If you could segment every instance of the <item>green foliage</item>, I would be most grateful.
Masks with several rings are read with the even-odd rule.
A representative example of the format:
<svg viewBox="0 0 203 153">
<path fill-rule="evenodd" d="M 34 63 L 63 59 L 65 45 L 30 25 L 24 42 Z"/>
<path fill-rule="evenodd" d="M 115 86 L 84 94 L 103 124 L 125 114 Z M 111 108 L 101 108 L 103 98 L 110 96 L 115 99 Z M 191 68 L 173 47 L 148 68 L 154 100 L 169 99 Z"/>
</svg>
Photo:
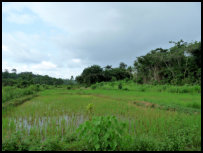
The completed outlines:
<svg viewBox="0 0 203 153">
<path fill-rule="evenodd" d="M 191 103 L 193 104 L 188 104 L 187 106 L 192 108 L 199 109 L 201 108 L 201 105 L 197 103 Z"/>
<path fill-rule="evenodd" d="M 91 103 L 89 104 L 88 104 L 86 108 L 87 114 L 90 120 L 91 120 L 93 115 L 94 115 L 94 108 L 95 110 L 94 105 L 95 104 Z"/>
<path fill-rule="evenodd" d="M 91 87 L 92 89 L 96 89 L 97 86 L 96 85 L 92 85 Z"/>
<path fill-rule="evenodd" d="M 146 91 L 146 88 L 145 87 L 141 87 L 140 86 L 139 91 L 144 92 Z"/>
<path fill-rule="evenodd" d="M 52 85 L 58 85 L 67 84 L 67 81 L 69 80 L 63 80 L 59 78 L 59 79 L 54 78 L 50 77 L 47 75 L 44 76 L 40 75 L 36 75 L 31 72 L 23 72 L 18 74 L 14 73 L 10 73 L 7 71 L 3 72 L 2 73 L 2 85 L 5 86 L 17 86 L 19 88 L 25 88 L 31 85 L 35 85 L 38 84 L 43 85 L 41 84 Z M 75 84 L 74 80 L 71 80 L 71 83 Z"/>
<path fill-rule="evenodd" d="M 96 82 L 111 81 L 121 80 L 127 78 L 131 78 L 132 76 L 131 72 L 130 72 L 124 68 L 126 66 L 123 66 L 119 68 L 105 68 L 105 70 L 103 70 L 100 66 L 96 65 L 94 65 L 90 67 L 84 69 L 81 75 L 76 77 L 76 81 L 81 84 L 86 84 L 90 85 L 96 83 Z"/>
<path fill-rule="evenodd" d="M 174 131 L 168 132 L 168 134 L 160 140 L 154 138 L 148 135 L 142 135 L 137 137 L 133 139 L 133 143 L 130 147 L 129 150 L 144 151 L 181 151 L 185 150 L 187 146 L 192 146 L 194 145 L 192 140 L 194 137 L 194 130 L 197 128 L 188 129 L 190 128 L 182 128 L 184 129 L 179 129 Z"/>
<path fill-rule="evenodd" d="M 113 76 L 111 80 L 112 82 L 117 81 L 116 77 Z"/>
<path fill-rule="evenodd" d="M 126 143 L 129 138 L 128 144 L 130 141 L 130 137 L 129 137 L 127 132 L 127 128 L 126 124 L 118 122 L 118 121 L 115 116 L 101 116 L 99 117 L 93 117 L 93 119 L 91 121 L 87 121 L 78 128 L 77 131 L 79 138 L 83 140 L 87 143 L 88 147 L 89 150 L 102 151 L 109 151 L 122 150 L 124 146 L 122 145 Z"/>
<path fill-rule="evenodd" d="M 154 50 L 152 50 L 144 56 L 138 57 L 137 58 L 134 63 L 134 66 L 136 70 L 136 82 L 139 83 L 151 83 L 155 85 L 158 84 L 165 84 L 169 83 L 173 85 L 183 85 L 187 83 L 192 84 L 200 84 L 201 82 L 201 42 L 188 43 L 183 41 L 184 40 L 181 40 L 177 42 L 169 42 L 175 44 L 171 48 L 167 49 L 158 48 Z"/>
<path fill-rule="evenodd" d="M 129 89 L 128 88 L 124 88 L 123 90 L 128 91 Z"/>
<path fill-rule="evenodd" d="M 29 141 L 28 141 L 24 138 L 22 133 L 20 131 L 15 133 L 11 136 L 11 138 L 7 140 L 2 143 L 2 151 L 28 151 L 29 145 Z"/>
<path fill-rule="evenodd" d="M 122 84 L 120 83 L 119 82 L 118 89 L 122 89 Z"/>
<path fill-rule="evenodd" d="M 191 133 L 189 132 L 193 130 L 194 129 L 190 129 L 190 130 L 186 128 L 182 129 L 179 129 L 173 132 L 174 133 L 170 133 L 166 136 L 165 140 L 166 142 L 162 145 L 164 150 L 173 151 L 179 151 L 184 150 L 187 145 L 192 145 L 191 138 L 193 137 Z"/>
<path fill-rule="evenodd" d="M 100 66 L 96 65 L 94 65 L 90 67 L 84 69 L 81 75 L 82 76 L 77 76 L 76 79 L 77 82 L 80 83 L 84 83 L 88 85 L 89 85 L 93 84 L 97 82 L 101 82 L 103 79 L 103 74 L 102 76 L 103 70 Z"/>
<path fill-rule="evenodd" d="M 132 150 L 141 151 L 158 151 L 162 150 L 162 146 L 161 142 L 158 141 L 152 137 L 151 137 L 147 135 L 144 135 L 134 138 L 133 144 L 132 145 L 130 149 L 130 150 L 134 151 Z"/>
<path fill-rule="evenodd" d="M 24 96 L 31 95 L 42 90 L 39 85 L 32 85 L 30 86 L 29 86 L 25 88 L 19 88 L 7 86 L 2 88 L 2 103 L 3 103 L 10 100 Z"/>
<path fill-rule="evenodd" d="M 75 136 L 76 135 L 67 135 L 62 139 L 58 136 L 51 137 L 47 137 L 45 140 L 41 140 L 36 137 L 32 136 L 30 136 L 24 137 L 22 133 L 21 132 L 23 131 L 20 131 L 13 134 L 12 134 L 10 138 L 3 141 L 2 144 L 2 151 L 63 151 L 61 150 L 66 151 L 64 150 L 72 151 L 80 149 L 83 150 L 84 148 L 84 144 L 77 140 Z"/>
<path fill-rule="evenodd" d="M 71 90 L 72 88 L 72 86 L 68 85 L 67 88 L 67 90 Z"/>
<path fill-rule="evenodd" d="M 62 150 L 62 147 L 61 147 L 59 139 L 56 137 L 57 138 L 54 137 L 52 138 L 46 139 L 45 142 L 44 140 L 40 146 L 40 151 L 58 151 Z"/>
<path fill-rule="evenodd" d="M 101 81 L 100 86 L 103 86 L 105 84 L 102 82 Z"/>
</svg>

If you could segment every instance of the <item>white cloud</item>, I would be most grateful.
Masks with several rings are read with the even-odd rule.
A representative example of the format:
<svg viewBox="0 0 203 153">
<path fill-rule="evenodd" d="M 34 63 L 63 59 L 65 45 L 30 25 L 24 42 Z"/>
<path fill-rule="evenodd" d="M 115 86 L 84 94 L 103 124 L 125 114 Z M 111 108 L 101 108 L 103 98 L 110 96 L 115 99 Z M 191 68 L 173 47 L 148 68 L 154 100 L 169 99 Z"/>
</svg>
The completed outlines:
<svg viewBox="0 0 203 153">
<path fill-rule="evenodd" d="M 146 54 L 151 49 L 158 47 L 169 47 L 168 41 L 172 40 L 175 41 L 182 39 L 186 41 L 196 40 L 196 38 L 201 38 L 201 3 L 57 3 L 32 3 L 4 3 L 2 8 L 6 19 L 5 21 L 8 25 L 10 20 L 15 28 L 15 23 L 22 24 L 31 23 L 40 27 L 42 23 L 45 28 L 44 32 L 48 34 L 41 33 L 36 27 L 36 34 L 27 34 L 23 31 L 19 32 L 3 31 L 2 38 L 3 60 L 13 61 L 17 65 L 26 65 L 24 69 L 43 74 L 46 73 L 55 76 L 75 76 L 82 72 L 85 67 L 95 64 L 103 66 L 108 64 L 116 66 L 122 61 L 128 64 L 132 64 L 136 57 Z M 51 31 L 55 34 L 48 35 Z M 5 51 L 9 49 L 10 53 Z M 26 25 L 27 27 L 32 25 Z"/>
<path fill-rule="evenodd" d="M 8 47 L 2 44 L 2 51 L 7 52 L 8 52 Z"/>
<path fill-rule="evenodd" d="M 9 59 L 18 63 L 30 63 L 34 62 L 34 63 L 42 61 L 44 58 L 49 59 L 49 58 L 46 53 L 42 51 L 44 48 L 48 48 L 47 47 L 43 42 L 43 36 L 41 36 L 34 34 L 27 34 L 23 32 L 13 32 L 7 33 L 9 32 L 3 32 L 2 35 L 2 44 L 3 44 L 2 48 L 5 52 L 2 53 L 3 58 Z M 8 49 L 9 47 L 9 51 L 8 53 Z"/>
<path fill-rule="evenodd" d="M 82 61 L 79 59 L 73 59 L 71 60 L 75 63 L 80 63 Z"/>
<path fill-rule="evenodd" d="M 33 23 L 36 18 L 37 17 L 27 14 L 16 14 L 12 13 L 8 15 L 7 20 L 10 22 L 20 24 L 26 24 Z"/>
<path fill-rule="evenodd" d="M 36 21 L 36 17 L 35 15 L 30 13 L 30 12 L 27 11 L 29 10 L 24 10 L 27 8 L 25 4 L 24 6 L 25 3 L 4 3 L 3 7 L 2 8 L 2 13 L 5 17 L 6 15 L 6 20 L 13 23 L 20 24 L 29 24 L 34 22 L 35 19 Z"/>
<path fill-rule="evenodd" d="M 57 66 L 51 62 L 46 61 L 42 61 L 40 64 L 36 64 L 30 67 L 33 69 L 38 70 L 52 70 L 56 68 Z"/>
</svg>

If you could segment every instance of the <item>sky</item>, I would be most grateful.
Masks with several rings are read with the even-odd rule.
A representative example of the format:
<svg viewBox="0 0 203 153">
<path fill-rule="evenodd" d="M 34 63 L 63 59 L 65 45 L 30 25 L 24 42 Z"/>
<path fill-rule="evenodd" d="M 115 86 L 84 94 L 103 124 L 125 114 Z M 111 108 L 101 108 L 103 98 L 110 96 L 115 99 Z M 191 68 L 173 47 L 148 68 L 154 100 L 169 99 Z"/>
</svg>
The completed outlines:
<svg viewBox="0 0 203 153">
<path fill-rule="evenodd" d="M 125 62 L 128 66 L 132 66 L 137 57 L 142 56 L 152 50 L 160 47 L 165 48 L 170 48 L 172 44 L 169 44 L 169 41 L 178 41 L 182 39 L 187 42 L 197 41 L 201 40 L 201 2 L 183 2 L 177 3 L 167 2 L 138 2 L 94 2 L 39 2 L 26 2 L 28 3 L 19 2 L 15 3 L 11 2 L 2 2 L 2 72 L 7 68 L 10 72 L 13 68 L 17 69 L 17 73 L 24 72 L 33 72 L 34 74 L 47 75 L 52 77 L 68 79 L 72 76 L 76 77 L 82 73 L 83 69 L 95 64 L 103 67 L 107 65 L 112 65 L 112 67 L 118 67 L 120 62 Z"/>
</svg>

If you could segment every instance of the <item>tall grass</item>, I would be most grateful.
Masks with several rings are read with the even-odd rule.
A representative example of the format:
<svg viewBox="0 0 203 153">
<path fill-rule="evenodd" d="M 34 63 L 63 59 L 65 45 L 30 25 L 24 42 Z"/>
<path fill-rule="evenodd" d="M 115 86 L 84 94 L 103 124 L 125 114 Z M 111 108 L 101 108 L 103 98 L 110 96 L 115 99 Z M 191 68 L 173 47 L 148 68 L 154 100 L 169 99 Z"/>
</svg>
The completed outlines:
<svg viewBox="0 0 203 153">
<path fill-rule="evenodd" d="M 109 82 L 105 82 L 97 83 L 91 86 L 95 87 L 93 88 L 106 89 L 118 89 L 118 85 L 121 84 L 123 85 L 123 89 L 127 89 L 126 88 L 129 90 L 135 91 L 148 92 L 146 91 L 153 92 L 161 92 L 178 93 L 183 93 L 200 94 L 201 92 L 201 86 L 197 85 L 186 85 L 182 86 L 168 85 L 160 85 L 142 84 L 138 84 L 131 81 L 125 82 L 127 81 L 122 80 L 122 81 Z"/>
<path fill-rule="evenodd" d="M 39 91 L 43 91 L 41 90 L 46 89 L 50 88 L 46 85 L 41 86 L 37 85 L 30 85 L 29 87 L 23 88 L 18 88 L 14 86 L 10 86 L 2 87 L 2 103 L 6 103 L 4 102 L 9 101 L 13 99 L 28 95 L 31 95 Z"/>
</svg>

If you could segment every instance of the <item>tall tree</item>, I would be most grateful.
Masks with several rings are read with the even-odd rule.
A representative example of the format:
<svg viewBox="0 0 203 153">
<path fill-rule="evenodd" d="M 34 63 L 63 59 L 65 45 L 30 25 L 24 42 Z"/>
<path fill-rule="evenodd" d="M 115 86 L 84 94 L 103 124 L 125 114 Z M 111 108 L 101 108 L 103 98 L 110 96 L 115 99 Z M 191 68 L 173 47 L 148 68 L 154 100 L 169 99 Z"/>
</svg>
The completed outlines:
<svg viewBox="0 0 203 153">
<path fill-rule="evenodd" d="M 127 68 L 127 64 L 123 63 L 125 62 L 120 62 L 119 68 L 122 69 L 126 69 Z"/>
</svg>

